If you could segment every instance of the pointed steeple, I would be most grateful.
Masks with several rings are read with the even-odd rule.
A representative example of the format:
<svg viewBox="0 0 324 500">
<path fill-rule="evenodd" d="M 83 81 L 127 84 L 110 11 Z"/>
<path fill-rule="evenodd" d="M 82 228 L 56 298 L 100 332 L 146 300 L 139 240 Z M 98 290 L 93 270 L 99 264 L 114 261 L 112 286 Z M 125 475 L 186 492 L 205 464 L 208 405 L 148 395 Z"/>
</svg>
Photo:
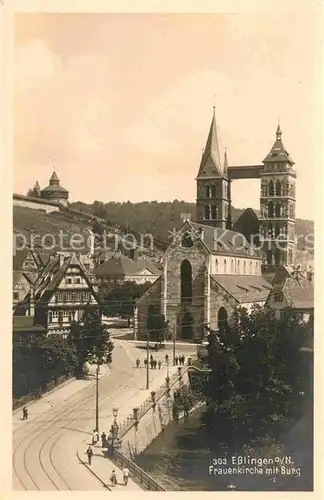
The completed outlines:
<svg viewBox="0 0 324 500">
<path fill-rule="evenodd" d="M 217 129 L 215 114 L 215 106 L 213 106 L 213 116 L 208 135 L 205 148 L 203 153 L 199 170 L 198 177 L 203 176 L 209 177 L 218 176 L 222 176 L 222 167 L 220 157 L 220 152 Z"/>
<path fill-rule="evenodd" d="M 49 182 L 50 185 L 58 185 L 59 183 L 59 179 L 55 171 L 56 170 L 54 170 Z"/>
<path fill-rule="evenodd" d="M 227 151 L 227 147 L 225 147 L 224 160 L 224 168 L 223 166 L 224 173 L 227 173 L 228 165 Z"/>
<path fill-rule="evenodd" d="M 273 163 L 286 162 L 291 165 L 295 165 L 293 161 L 290 157 L 283 144 L 282 139 L 282 133 L 279 122 L 278 124 L 276 134 L 276 139 L 268 155 L 263 161 L 263 163 Z"/>
</svg>

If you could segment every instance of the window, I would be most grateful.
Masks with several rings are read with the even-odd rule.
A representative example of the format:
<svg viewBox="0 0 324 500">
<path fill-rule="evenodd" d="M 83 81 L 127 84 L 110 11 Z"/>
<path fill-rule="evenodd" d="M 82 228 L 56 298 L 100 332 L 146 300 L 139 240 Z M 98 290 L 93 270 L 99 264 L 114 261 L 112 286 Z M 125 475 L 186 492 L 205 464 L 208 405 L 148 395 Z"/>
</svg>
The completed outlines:
<svg viewBox="0 0 324 500">
<path fill-rule="evenodd" d="M 66 284 L 72 284 L 72 279 L 70 278 L 66 278 Z"/>
<path fill-rule="evenodd" d="M 215 272 L 217 275 L 218 271 L 218 259 L 216 259 L 215 264 Z"/>
<path fill-rule="evenodd" d="M 231 263 L 231 273 L 234 274 L 234 261 L 232 258 Z"/>
<path fill-rule="evenodd" d="M 254 274 L 253 273 L 252 266 L 252 261 L 250 261 L 250 275 Z"/>
<path fill-rule="evenodd" d="M 70 302 L 71 302 L 72 298 L 72 294 L 71 293 L 67 293 L 67 301 Z"/>
<path fill-rule="evenodd" d="M 224 261 L 224 274 L 227 274 L 227 263 L 225 258 Z"/>
<path fill-rule="evenodd" d="M 58 316 L 58 312 L 57 310 L 53 310 L 52 312 L 51 310 L 52 316 L 52 320 L 55 321 L 57 320 Z"/>
<path fill-rule="evenodd" d="M 13 300 L 19 300 L 19 292 L 13 292 Z"/>
<path fill-rule="evenodd" d="M 69 311 L 64 310 L 63 313 L 63 321 L 64 321 L 68 320 L 69 316 Z"/>
<path fill-rule="evenodd" d="M 81 284 L 81 278 L 75 278 L 75 284 Z"/>
<path fill-rule="evenodd" d="M 66 293 L 62 293 L 62 301 L 65 302 L 66 302 L 67 298 L 67 294 Z"/>
<path fill-rule="evenodd" d="M 74 313 L 75 315 L 74 311 L 70 311 L 69 310 L 68 315 L 69 322 L 72 322 L 74 319 Z"/>
<path fill-rule="evenodd" d="M 211 219 L 214 220 L 218 218 L 218 210 L 216 206 L 217 205 L 212 205 L 211 208 Z"/>
<path fill-rule="evenodd" d="M 243 274 L 246 274 L 246 261 L 244 261 L 243 268 Z"/>
<path fill-rule="evenodd" d="M 59 302 L 63 301 L 63 294 L 64 293 L 60 292 L 58 294 L 58 300 Z"/>
<path fill-rule="evenodd" d="M 274 196 L 274 184 L 272 180 L 269 183 L 269 188 L 268 193 L 269 191 L 269 196 Z"/>
<path fill-rule="evenodd" d="M 185 248 L 189 248 L 193 246 L 193 242 L 191 237 L 189 233 L 187 231 L 183 236 L 181 243 L 181 246 Z"/>
<path fill-rule="evenodd" d="M 268 216 L 269 218 L 273 218 L 274 216 L 274 206 L 272 201 L 271 200 L 268 204 Z"/>
<path fill-rule="evenodd" d="M 214 198 L 216 197 L 216 186 L 213 185 L 211 188 L 211 197 Z"/>
<path fill-rule="evenodd" d="M 211 219 L 210 218 L 210 209 L 209 205 L 206 205 L 204 208 L 204 218 L 207 220 Z"/>
<path fill-rule="evenodd" d="M 75 295 L 75 299 L 78 303 L 80 300 L 80 292 L 76 292 Z"/>
<path fill-rule="evenodd" d="M 237 274 L 240 274 L 240 260 L 238 260 L 237 263 Z"/>
<path fill-rule="evenodd" d="M 206 198 L 210 198 L 211 195 L 211 191 L 210 186 L 207 185 L 205 188 Z"/>
<path fill-rule="evenodd" d="M 51 310 L 49 310 L 48 315 L 48 322 L 51 323 L 52 323 L 53 319 L 53 315 Z"/>
</svg>

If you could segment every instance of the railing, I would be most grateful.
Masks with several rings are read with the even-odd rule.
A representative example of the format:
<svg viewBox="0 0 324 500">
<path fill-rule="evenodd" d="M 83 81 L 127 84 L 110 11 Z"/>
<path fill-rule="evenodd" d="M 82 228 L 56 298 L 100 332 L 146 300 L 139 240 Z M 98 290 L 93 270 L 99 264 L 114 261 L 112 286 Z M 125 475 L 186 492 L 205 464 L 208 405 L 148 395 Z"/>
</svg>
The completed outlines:
<svg viewBox="0 0 324 500">
<path fill-rule="evenodd" d="M 129 469 L 130 473 L 134 478 L 134 480 L 144 486 L 147 490 L 154 491 L 167 491 L 161 485 L 138 466 L 131 460 L 127 457 L 115 449 L 113 456 L 113 460 L 116 464 L 120 465 L 120 468 L 126 467 Z"/>
<path fill-rule="evenodd" d="M 163 396 L 180 378 L 179 373 L 174 373 L 170 378 L 169 388 L 166 383 L 158 388 L 155 394 L 155 403 L 149 398 L 144 401 L 139 407 L 137 420 L 140 420 Z M 119 428 L 119 437 L 121 438 L 134 426 L 135 422 L 133 415 L 129 415 L 120 423 Z M 188 371 L 188 367 L 182 367 L 185 368 L 181 372 L 181 377 Z"/>
</svg>

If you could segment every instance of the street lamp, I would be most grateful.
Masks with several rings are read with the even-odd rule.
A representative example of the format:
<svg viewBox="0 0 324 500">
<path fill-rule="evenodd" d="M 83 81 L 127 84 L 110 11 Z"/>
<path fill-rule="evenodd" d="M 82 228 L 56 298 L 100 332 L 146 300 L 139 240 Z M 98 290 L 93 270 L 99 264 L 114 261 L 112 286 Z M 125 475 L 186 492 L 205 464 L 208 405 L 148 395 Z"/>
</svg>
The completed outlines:
<svg viewBox="0 0 324 500">
<path fill-rule="evenodd" d="M 113 414 L 114 420 L 111 428 L 112 438 L 112 449 L 114 449 L 115 440 L 119 438 L 118 437 L 119 427 L 117 422 L 118 408 L 113 408 Z"/>
</svg>

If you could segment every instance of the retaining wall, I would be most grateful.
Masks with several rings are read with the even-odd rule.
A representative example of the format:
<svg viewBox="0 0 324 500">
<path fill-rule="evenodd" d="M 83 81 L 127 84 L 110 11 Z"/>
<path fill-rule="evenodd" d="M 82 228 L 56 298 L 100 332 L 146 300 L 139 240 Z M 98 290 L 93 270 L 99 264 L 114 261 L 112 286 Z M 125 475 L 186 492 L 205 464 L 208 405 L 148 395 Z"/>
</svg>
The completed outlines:
<svg viewBox="0 0 324 500">
<path fill-rule="evenodd" d="M 122 437 L 122 441 L 120 450 L 122 454 L 132 459 L 142 452 L 155 439 L 160 435 L 163 431 L 173 420 L 173 393 L 183 385 L 189 385 L 189 378 L 187 369 L 183 368 L 181 378 L 176 373 L 170 381 L 170 388 L 169 395 L 166 385 L 161 387 L 156 394 L 156 401 L 155 405 L 151 404 L 146 408 L 144 407 L 142 411 L 140 406 L 139 413 L 138 425 L 133 424 L 127 432 Z"/>
</svg>

